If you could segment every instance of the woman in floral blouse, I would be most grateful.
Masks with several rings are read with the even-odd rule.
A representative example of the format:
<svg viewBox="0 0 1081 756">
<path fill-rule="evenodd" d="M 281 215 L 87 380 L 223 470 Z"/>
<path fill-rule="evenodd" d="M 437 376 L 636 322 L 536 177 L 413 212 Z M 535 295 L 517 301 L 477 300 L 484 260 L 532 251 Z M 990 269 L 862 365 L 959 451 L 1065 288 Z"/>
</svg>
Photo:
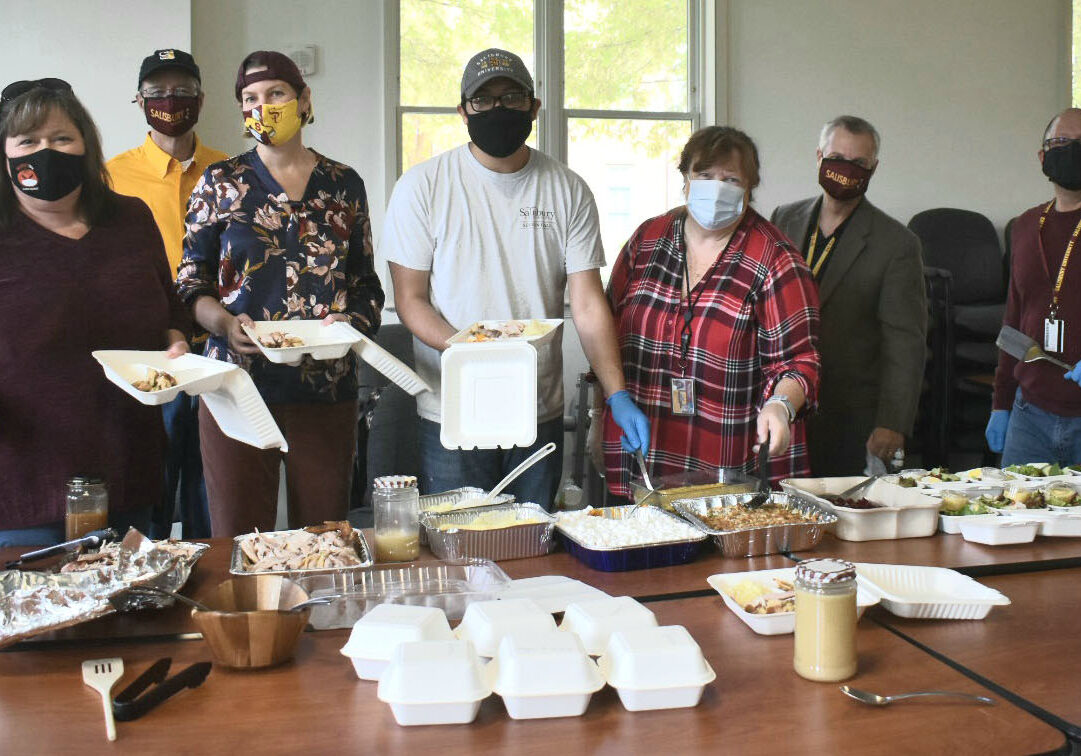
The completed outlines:
<svg viewBox="0 0 1081 756">
<path fill-rule="evenodd" d="M 250 54 L 239 67 L 235 91 L 248 133 L 260 142 L 254 149 L 208 168 L 189 200 L 183 258 L 178 269 L 177 289 L 200 325 L 210 333 L 205 355 L 236 363 L 248 370 L 289 444 L 289 454 L 252 448 L 226 437 L 204 406 L 200 408 L 200 436 L 214 536 L 230 536 L 256 528 L 274 529 L 280 460 L 285 462 L 290 527 L 345 517 L 355 443 L 358 400 L 357 363 L 352 351 L 340 360 L 316 361 L 307 356 L 298 367 L 269 363 L 241 328 L 257 320 L 322 319 L 326 325 L 341 319 L 369 336 L 378 329 L 384 295 L 374 270 L 367 202 L 363 182 L 354 170 L 304 147 L 301 128 L 312 121 L 311 93 L 294 63 L 281 53 L 261 51 Z"/>
<path fill-rule="evenodd" d="M 781 232 L 750 208 L 751 193 L 759 182 L 758 152 L 749 136 L 731 127 L 711 126 L 695 133 L 684 147 L 678 168 L 684 177 L 687 204 L 643 223 L 627 242 L 613 266 L 608 295 L 616 315 L 628 392 L 650 419 L 652 435 L 648 458 L 651 477 L 696 470 L 713 472 L 722 467 L 754 471 L 753 451 L 769 436 L 772 480 L 809 473 L 801 409 L 814 406 L 820 368 L 817 341 L 819 313 L 816 286 L 801 256 Z M 634 461 L 620 449 L 619 428 L 608 417 L 604 427 L 604 454 L 610 491 L 627 497 Z"/>
</svg>

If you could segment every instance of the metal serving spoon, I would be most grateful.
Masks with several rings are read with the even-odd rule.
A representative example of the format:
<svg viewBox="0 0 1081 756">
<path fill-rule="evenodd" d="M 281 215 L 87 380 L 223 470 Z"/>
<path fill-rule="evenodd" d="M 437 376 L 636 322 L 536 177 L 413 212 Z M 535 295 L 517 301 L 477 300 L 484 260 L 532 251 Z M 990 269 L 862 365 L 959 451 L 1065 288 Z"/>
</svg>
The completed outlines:
<svg viewBox="0 0 1081 756">
<path fill-rule="evenodd" d="M 939 691 L 927 691 L 906 693 L 888 696 L 884 696 L 854 688 L 843 684 L 840 689 L 843 693 L 856 700 L 870 705 L 883 706 L 899 700 L 917 697 L 936 696 L 956 697 L 979 703 L 992 705 L 996 702 L 990 698 L 961 692 Z"/>
</svg>

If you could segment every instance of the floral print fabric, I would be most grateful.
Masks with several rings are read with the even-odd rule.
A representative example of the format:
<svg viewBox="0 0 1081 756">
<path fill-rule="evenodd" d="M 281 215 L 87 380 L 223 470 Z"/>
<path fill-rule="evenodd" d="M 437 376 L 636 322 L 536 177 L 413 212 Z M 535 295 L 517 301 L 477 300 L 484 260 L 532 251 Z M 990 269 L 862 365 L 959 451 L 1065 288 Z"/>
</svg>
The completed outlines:
<svg viewBox="0 0 1081 756">
<path fill-rule="evenodd" d="M 247 314 L 254 320 L 319 319 L 335 313 L 346 314 L 354 328 L 369 336 L 378 329 L 384 294 L 374 269 L 369 217 L 364 183 L 353 169 L 316 153 L 317 162 L 301 200 L 292 202 L 253 150 L 210 166 L 192 192 L 185 221 L 186 234 L 177 279 L 178 294 L 190 307 L 199 296 L 215 296 L 232 315 Z M 337 402 L 357 397 L 357 362 L 352 351 L 340 360 L 316 361 L 307 356 L 298 367 L 270 363 L 262 355 L 246 356 L 232 352 L 225 337 L 211 335 L 204 350 L 205 356 L 236 363 L 248 370 L 265 400 L 270 403 Z"/>
</svg>

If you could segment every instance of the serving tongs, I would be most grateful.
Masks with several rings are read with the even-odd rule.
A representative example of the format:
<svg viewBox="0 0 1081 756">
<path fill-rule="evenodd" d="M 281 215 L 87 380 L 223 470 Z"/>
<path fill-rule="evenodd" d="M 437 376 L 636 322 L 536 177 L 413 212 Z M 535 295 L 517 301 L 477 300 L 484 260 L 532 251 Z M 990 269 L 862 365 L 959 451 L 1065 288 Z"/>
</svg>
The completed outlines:
<svg viewBox="0 0 1081 756">
<path fill-rule="evenodd" d="M 91 549 L 99 548 L 108 542 L 117 540 L 118 536 L 115 530 L 108 528 L 93 531 L 79 538 L 64 542 L 51 546 L 22 554 L 19 558 L 6 563 L 3 569 L 12 569 L 28 562 L 37 561 L 64 554 L 75 552 L 84 547 Z"/>
<path fill-rule="evenodd" d="M 867 478 L 837 495 L 838 499 L 856 498 L 856 494 L 861 492 L 883 476 L 879 474 L 875 474 Z"/>
<path fill-rule="evenodd" d="M 200 662 L 189 666 L 172 677 L 166 679 L 171 663 L 171 658 L 164 657 L 153 664 L 112 700 L 112 712 L 116 721 L 131 721 L 139 718 L 176 693 L 186 688 L 196 688 L 205 680 L 212 668 L 212 662 Z"/>
<path fill-rule="evenodd" d="M 1021 332 L 1007 325 L 1003 325 L 996 340 L 996 346 L 1003 351 L 1022 362 L 1029 363 L 1042 360 L 1062 368 L 1068 371 L 1073 369 L 1073 366 L 1048 355 L 1033 339 Z"/>
<path fill-rule="evenodd" d="M 760 446 L 758 456 L 758 473 L 759 477 L 758 492 L 746 502 L 744 506 L 749 509 L 757 509 L 764 505 L 770 499 L 769 466 L 770 434 L 768 430 L 765 440 Z"/>
</svg>

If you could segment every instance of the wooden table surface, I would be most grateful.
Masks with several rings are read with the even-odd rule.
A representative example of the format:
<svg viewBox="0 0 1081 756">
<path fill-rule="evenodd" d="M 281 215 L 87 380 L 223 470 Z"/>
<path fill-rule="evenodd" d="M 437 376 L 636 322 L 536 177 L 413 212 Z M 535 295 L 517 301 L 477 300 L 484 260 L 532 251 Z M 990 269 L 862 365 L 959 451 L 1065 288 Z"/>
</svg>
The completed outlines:
<svg viewBox="0 0 1081 756">
<path fill-rule="evenodd" d="M 201 688 L 176 695 L 138 721 L 118 724 L 118 741 L 106 743 L 99 697 L 81 682 L 80 662 L 86 658 L 123 657 L 127 673 L 114 694 L 157 658 L 172 656 L 174 672 L 209 656 L 202 641 L 143 644 L 115 643 L 91 647 L 0 653 L 0 753 L 116 752 L 121 753 L 327 752 L 418 753 L 638 753 L 647 752 L 771 754 L 785 752 L 838 754 L 1033 753 L 1059 748 L 1066 740 L 1060 732 L 1017 708 L 1001 702 L 995 706 L 914 702 L 877 709 L 849 700 L 832 684 L 806 682 L 792 671 L 792 636 L 763 637 L 750 632 L 716 597 L 650 603 L 662 624 L 684 624 L 699 643 L 718 676 L 697 708 L 635 713 L 625 711 L 613 690 L 606 688 L 594 696 L 584 717 L 533 721 L 511 721 L 498 697 L 486 699 L 473 725 L 405 728 L 396 724 L 388 707 L 376 699 L 376 684 L 357 680 L 349 662 L 338 653 L 347 636 L 346 630 L 304 634 L 294 662 L 263 672 L 234 672 L 215 668 Z M 881 627 L 865 620 L 859 629 L 860 671 L 851 683 L 877 692 L 939 687 L 979 693 L 979 687 Z"/>
<path fill-rule="evenodd" d="M 1073 724 L 1081 730 L 1081 610 L 1078 603 L 1081 569 L 1075 568 L 979 578 L 980 582 L 1001 592 L 1011 599 L 1011 605 L 993 608 L 985 620 L 974 622 L 935 622 L 889 617 L 888 622 L 895 628 Z"/>
</svg>

